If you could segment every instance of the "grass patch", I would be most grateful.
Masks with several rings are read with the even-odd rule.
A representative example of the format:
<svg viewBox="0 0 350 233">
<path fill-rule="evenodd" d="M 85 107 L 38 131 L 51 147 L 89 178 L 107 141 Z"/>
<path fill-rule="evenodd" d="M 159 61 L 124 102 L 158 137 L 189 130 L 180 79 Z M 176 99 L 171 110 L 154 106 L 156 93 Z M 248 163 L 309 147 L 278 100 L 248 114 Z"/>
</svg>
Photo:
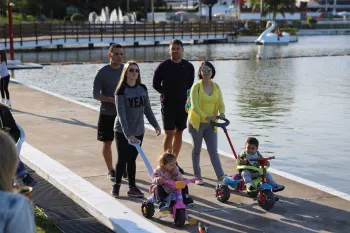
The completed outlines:
<svg viewBox="0 0 350 233">
<path fill-rule="evenodd" d="M 43 213 L 39 208 L 35 207 L 34 209 L 35 215 L 36 229 L 37 233 L 61 233 L 61 232 L 56 226 L 55 221 L 52 220 L 46 217 Z"/>
</svg>

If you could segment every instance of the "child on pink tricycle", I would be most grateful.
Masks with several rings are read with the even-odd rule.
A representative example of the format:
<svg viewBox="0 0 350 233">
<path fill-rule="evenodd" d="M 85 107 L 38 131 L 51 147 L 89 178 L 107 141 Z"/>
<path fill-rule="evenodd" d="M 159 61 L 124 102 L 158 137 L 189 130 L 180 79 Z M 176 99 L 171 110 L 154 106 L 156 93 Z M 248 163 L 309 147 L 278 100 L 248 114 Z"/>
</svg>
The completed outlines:
<svg viewBox="0 0 350 233">
<path fill-rule="evenodd" d="M 150 188 L 150 192 L 155 194 L 158 201 L 160 211 L 166 204 L 166 199 L 169 195 L 175 191 L 175 188 L 170 185 L 164 184 L 168 181 L 180 181 L 185 180 L 176 165 L 176 158 L 174 154 L 168 153 L 164 153 L 158 160 L 159 165 L 154 171 L 151 178 L 152 180 L 152 184 Z M 187 184 L 183 190 L 182 188 L 182 195 L 184 204 L 188 205 L 193 203 L 192 199 L 189 195 L 188 187 Z"/>
</svg>

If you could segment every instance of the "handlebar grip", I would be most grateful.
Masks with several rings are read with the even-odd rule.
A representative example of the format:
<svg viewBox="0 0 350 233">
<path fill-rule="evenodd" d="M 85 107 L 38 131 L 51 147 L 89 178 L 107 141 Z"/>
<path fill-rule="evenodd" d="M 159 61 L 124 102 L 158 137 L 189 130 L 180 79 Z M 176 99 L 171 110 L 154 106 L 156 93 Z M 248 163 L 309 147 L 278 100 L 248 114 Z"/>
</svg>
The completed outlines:
<svg viewBox="0 0 350 233">
<path fill-rule="evenodd" d="M 222 119 L 220 119 L 224 121 L 223 123 L 219 123 L 214 121 L 210 121 L 210 125 L 218 127 L 225 128 L 230 124 L 230 121 L 228 119 L 224 118 Z"/>
</svg>

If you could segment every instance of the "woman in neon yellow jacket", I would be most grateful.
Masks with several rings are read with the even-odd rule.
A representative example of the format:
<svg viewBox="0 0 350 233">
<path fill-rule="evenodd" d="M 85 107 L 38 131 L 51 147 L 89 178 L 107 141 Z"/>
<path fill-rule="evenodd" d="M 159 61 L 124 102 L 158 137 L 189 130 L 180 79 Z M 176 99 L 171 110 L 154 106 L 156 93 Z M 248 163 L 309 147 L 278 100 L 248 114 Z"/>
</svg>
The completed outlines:
<svg viewBox="0 0 350 233">
<path fill-rule="evenodd" d="M 200 155 L 203 138 L 204 138 L 211 161 L 217 177 L 219 181 L 222 181 L 224 177 L 224 172 L 218 154 L 217 129 L 212 127 L 209 123 L 212 119 L 214 121 L 216 120 L 215 116 L 218 116 L 220 112 L 220 117 L 225 117 L 225 107 L 222 96 L 221 90 L 218 84 L 214 83 L 212 80 L 215 75 L 215 68 L 210 62 L 206 61 L 199 66 L 198 77 L 201 80 L 192 86 L 190 95 L 191 103 L 191 107 L 189 110 L 189 124 L 188 128 L 193 140 L 192 161 L 195 176 L 199 179 L 196 183 L 200 185 L 204 184 L 201 174 L 200 163 Z"/>
</svg>

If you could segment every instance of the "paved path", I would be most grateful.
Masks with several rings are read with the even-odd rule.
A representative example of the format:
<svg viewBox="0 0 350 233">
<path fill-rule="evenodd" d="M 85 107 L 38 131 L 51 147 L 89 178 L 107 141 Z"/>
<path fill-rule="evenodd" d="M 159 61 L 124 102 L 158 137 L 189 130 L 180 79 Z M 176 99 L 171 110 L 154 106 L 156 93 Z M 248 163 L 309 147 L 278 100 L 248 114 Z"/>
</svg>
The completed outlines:
<svg viewBox="0 0 350 233">
<path fill-rule="evenodd" d="M 189 189 L 196 203 L 196 207 L 190 210 L 190 216 L 210 224 L 210 232 L 247 232 L 251 233 L 258 232 L 281 233 L 291 232 L 295 233 L 304 232 L 308 233 L 315 232 L 350 232 L 350 202 L 315 189 L 278 176 L 274 176 L 279 183 L 286 185 L 287 189 L 280 193 L 280 200 L 271 212 L 266 212 L 261 209 L 254 200 L 250 199 L 244 193 L 232 196 L 226 204 L 219 203 L 215 198 L 214 194 L 215 176 L 207 152 L 203 150 L 201 163 L 206 186 L 190 185 Z M 12 82 L 10 86 L 14 116 L 16 120 L 24 129 L 27 135 L 27 142 L 107 193 L 111 190 L 112 183 L 106 179 L 106 168 L 101 153 L 101 144 L 96 139 L 96 125 L 98 117 L 98 112 L 88 108 Z M 156 137 L 154 132 L 147 129 L 144 142 L 143 148 L 152 165 L 155 166 L 157 157 L 161 152 L 161 145 L 162 137 Z M 156 225 L 167 232 L 198 232 L 196 226 L 187 225 L 180 230 L 175 227 L 169 217 L 157 213 L 151 221 Z M 146 193 L 150 184 L 146 169 L 141 159 L 137 159 L 137 185 Z M 118 200 L 139 214 L 142 200 L 126 197 L 127 184 L 123 183 L 121 190 L 121 196 Z M 187 172 L 191 173 L 191 146 L 185 142 L 179 158 L 179 163 Z M 235 172 L 235 164 L 232 158 L 221 156 L 225 172 L 229 174 Z M 113 144 L 114 162 L 116 155 L 116 151 Z M 286 172 L 292 173 L 292 169 Z M 190 173 L 186 177 L 192 177 Z"/>
</svg>

